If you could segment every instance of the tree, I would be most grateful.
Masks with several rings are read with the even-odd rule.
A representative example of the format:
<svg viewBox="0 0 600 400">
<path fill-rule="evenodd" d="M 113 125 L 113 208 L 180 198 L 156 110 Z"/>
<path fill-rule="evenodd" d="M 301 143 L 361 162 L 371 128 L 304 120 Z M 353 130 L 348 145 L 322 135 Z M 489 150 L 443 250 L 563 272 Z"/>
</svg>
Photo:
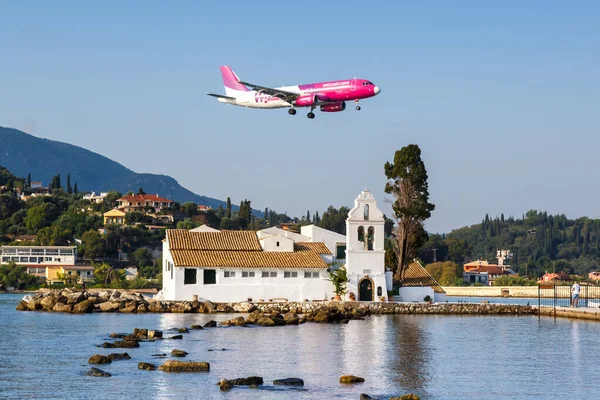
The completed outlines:
<svg viewBox="0 0 600 400">
<path fill-rule="evenodd" d="M 230 219 L 232 218 L 231 205 L 231 201 L 230 197 L 227 197 L 226 210 L 226 218 Z"/>
<path fill-rule="evenodd" d="M 395 277 L 397 281 L 401 282 L 404 276 L 404 272 L 411 256 L 415 255 L 419 248 L 427 239 L 427 234 L 423 226 L 423 222 L 430 217 L 435 206 L 429 202 L 428 178 L 424 163 L 421 158 L 421 151 L 418 145 L 412 144 L 403 148 L 395 153 L 393 163 L 387 162 L 384 167 L 387 180 L 385 192 L 393 195 L 394 199 L 392 204 L 393 214 L 396 225 L 393 235 L 394 249 L 397 255 L 398 261 Z"/>
<path fill-rule="evenodd" d="M 310 212 L 311 211 L 307 210 L 306 219 L 306 220 L 310 222 L 311 221 Z"/>
<path fill-rule="evenodd" d="M 72 190 L 70 177 L 70 173 L 68 173 L 67 178 L 67 192 L 68 194 L 72 194 Z"/>
<path fill-rule="evenodd" d="M 41 203 L 43 204 L 35 205 L 28 209 L 25 217 L 24 222 L 28 230 L 34 233 L 40 229 L 50 225 L 54 221 L 58 215 L 60 211 L 54 204 L 50 203 Z"/>
<path fill-rule="evenodd" d="M 146 194 L 143 189 L 143 188 L 140 187 L 138 190 L 137 194 L 140 195 L 144 195 Z"/>
<path fill-rule="evenodd" d="M 346 207 L 342 205 L 339 210 L 332 206 L 329 206 L 327 210 L 324 212 L 319 224 L 319 227 L 336 232 L 345 236 L 346 232 L 346 221 L 348 214 L 350 210 Z"/>
<path fill-rule="evenodd" d="M 336 262 L 329 264 L 328 270 L 330 277 L 328 280 L 334 285 L 334 293 L 339 296 L 344 296 L 347 292 L 346 284 L 350 281 L 347 276 L 347 272 L 345 266 L 340 266 L 340 264 Z"/>
<path fill-rule="evenodd" d="M 89 230 L 82 235 L 83 253 L 86 258 L 93 260 L 103 256 L 105 251 L 105 247 L 103 239 L 99 232 L 94 230 Z"/>
<path fill-rule="evenodd" d="M 31 188 L 31 175 L 32 174 L 28 173 L 27 180 L 27 188 Z"/>
<path fill-rule="evenodd" d="M 154 264 L 153 259 L 151 253 L 144 247 L 137 249 L 132 255 L 133 259 L 133 260 L 136 264 L 139 270 L 140 269 L 144 267 L 151 266 L 155 265 Z"/>
<path fill-rule="evenodd" d="M 321 219 L 318 211 L 316 211 L 313 217 L 313 223 L 318 226 L 320 223 Z"/>
<path fill-rule="evenodd" d="M 15 213 L 24 207 L 24 203 L 20 200 L 12 195 L 6 194 L 2 194 L 0 197 L 0 220 L 8 219 Z"/>
<path fill-rule="evenodd" d="M 30 288 L 39 287 L 41 281 L 36 277 L 27 273 L 25 268 L 17 265 L 12 261 L 5 265 L 0 265 L 0 286 L 11 287 L 20 290 Z"/>
<path fill-rule="evenodd" d="M 74 194 L 78 194 L 79 193 L 78 188 L 78 186 L 76 182 L 74 185 L 73 192 Z"/>
</svg>

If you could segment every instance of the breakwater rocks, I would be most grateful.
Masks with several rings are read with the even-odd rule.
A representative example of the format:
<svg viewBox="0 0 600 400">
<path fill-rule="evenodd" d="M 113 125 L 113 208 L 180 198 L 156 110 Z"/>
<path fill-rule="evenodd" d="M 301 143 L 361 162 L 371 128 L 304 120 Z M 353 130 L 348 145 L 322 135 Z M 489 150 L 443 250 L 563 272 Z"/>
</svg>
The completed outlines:
<svg viewBox="0 0 600 400">
<path fill-rule="evenodd" d="M 495 304 L 445 303 L 434 304 L 418 303 L 355 302 L 305 302 L 259 303 L 246 302 L 236 303 L 213 303 L 209 301 L 167 301 L 155 300 L 138 293 L 129 293 L 116 290 L 82 292 L 68 289 L 58 291 L 45 291 L 32 296 L 25 296 L 15 309 L 19 311 L 38 311 L 76 313 L 109 312 L 130 313 L 252 313 L 256 311 L 267 315 L 266 319 L 249 322 L 265 326 L 290 325 L 306 322 L 346 322 L 351 319 L 358 319 L 371 314 L 428 314 L 463 315 L 537 315 L 537 308 L 531 306 Z M 246 322 L 242 319 L 238 318 L 227 321 L 222 325 L 244 326 Z M 280 314 L 282 318 L 269 318 L 273 314 Z"/>
</svg>

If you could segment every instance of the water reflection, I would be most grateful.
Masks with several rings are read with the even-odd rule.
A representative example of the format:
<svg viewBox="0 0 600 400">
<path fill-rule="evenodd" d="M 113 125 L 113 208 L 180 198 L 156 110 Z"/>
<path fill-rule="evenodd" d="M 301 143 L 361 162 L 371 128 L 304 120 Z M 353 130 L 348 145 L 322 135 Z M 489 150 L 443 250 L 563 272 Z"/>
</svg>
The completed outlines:
<svg viewBox="0 0 600 400">
<path fill-rule="evenodd" d="M 429 368 L 430 354 L 430 350 L 428 346 L 428 333 L 422 327 L 419 318 L 408 316 L 396 316 L 394 320 L 393 338 L 392 343 L 395 345 L 390 347 L 393 351 L 394 363 L 392 364 L 397 375 L 397 384 L 409 391 L 424 394 L 428 384 L 430 372 Z"/>
</svg>

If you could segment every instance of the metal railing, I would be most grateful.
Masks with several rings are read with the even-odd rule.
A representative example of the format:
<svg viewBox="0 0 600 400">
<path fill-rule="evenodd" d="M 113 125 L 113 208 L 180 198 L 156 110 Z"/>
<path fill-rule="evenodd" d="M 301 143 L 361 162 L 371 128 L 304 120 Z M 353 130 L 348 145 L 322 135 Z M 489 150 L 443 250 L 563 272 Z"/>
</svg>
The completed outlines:
<svg viewBox="0 0 600 400">
<path fill-rule="evenodd" d="M 553 307 L 555 313 L 556 307 L 596 308 L 600 308 L 600 286 L 598 282 L 593 281 L 591 282 L 580 282 L 580 290 L 576 306 L 573 301 L 572 290 L 572 285 L 567 285 L 552 283 L 543 283 L 538 285 L 538 307 Z"/>
</svg>

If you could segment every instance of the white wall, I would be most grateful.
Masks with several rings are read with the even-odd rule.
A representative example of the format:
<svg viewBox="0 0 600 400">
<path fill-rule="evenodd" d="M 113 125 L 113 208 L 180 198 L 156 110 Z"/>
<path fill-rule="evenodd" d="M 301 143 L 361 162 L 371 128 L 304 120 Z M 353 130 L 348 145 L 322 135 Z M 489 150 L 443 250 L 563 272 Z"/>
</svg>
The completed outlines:
<svg viewBox="0 0 600 400">
<path fill-rule="evenodd" d="M 328 248 L 335 257 L 336 255 L 336 243 L 346 243 L 346 236 L 341 234 L 318 227 L 314 225 L 308 225 L 301 227 L 301 232 L 303 236 L 309 237 L 311 242 L 323 242 Z"/>
<path fill-rule="evenodd" d="M 347 250 L 346 267 L 349 274 L 371 275 L 378 274 L 385 275 L 385 251 L 359 251 Z"/>
<path fill-rule="evenodd" d="M 290 238 L 284 237 L 280 235 L 276 235 L 274 236 L 270 236 L 260 239 L 260 243 L 263 250 L 269 252 L 294 252 L 294 241 Z"/>
<path fill-rule="evenodd" d="M 290 238 L 296 242 L 309 242 L 310 238 L 306 236 L 292 232 L 284 230 L 280 228 L 274 227 L 270 227 L 272 228 L 268 228 L 258 231 L 257 232 L 258 238 L 260 239 L 268 236 L 279 235 Z"/>
<path fill-rule="evenodd" d="M 368 277 L 372 280 L 374 285 L 373 290 L 373 300 L 365 300 L 368 301 L 380 301 L 379 297 L 377 293 L 377 288 L 381 286 L 381 296 L 383 296 L 387 299 L 388 298 L 387 293 L 386 279 L 385 274 L 369 274 Z M 359 285 L 361 280 L 365 278 L 365 274 L 349 274 L 348 277 L 349 281 L 347 285 L 348 295 L 345 296 L 347 300 L 350 292 L 354 293 L 356 301 L 366 301 L 363 299 L 359 299 Z"/>
<path fill-rule="evenodd" d="M 254 268 L 248 269 L 217 269 L 216 284 L 205 285 L 203 281 L 204 268 L 197 268 L 197 283 L 184 285 L 184 267 L 174 267 L 174 277 L 177 283 L 175 290 L 171 290 L 171 286 L 163 286 L 165 300 L 192 300 L 194 295 L 198 295 L 198 300 L 208 300 L 216 302 L 232 302 L 247 301 L 249 297 L 254 301 L 274 299 L 287 299 L 288 301 L 321 300 L 329 299 L 334 296 L 332 283 L 324 279 L 330 275 L 324 270 L 305 270 L 319 273 L 319 278 L 304 278 L 304 270 L 289 269 L 269 270 L 277 272 L 277 277 L 262 278 L 262 270 Z M 293 271 L 298 273 L 298 278 L 284 278 L 284 271 Z M 241 277 L 244 271 L 255 273 L 255 277 Z M 225 277 L 225 271 L 235 271 L 235 277 Z"/>
<path fill-rule="evenodd" d="M 404 287 L 400 288 L 400 295 L 403 302 L 424 302 L 425 296 L 429 295 L 434 302 L 436 300 L 434 296 L 435 294 L 433 288 L 427 286 L 425 287 Z"/>
</svg>

